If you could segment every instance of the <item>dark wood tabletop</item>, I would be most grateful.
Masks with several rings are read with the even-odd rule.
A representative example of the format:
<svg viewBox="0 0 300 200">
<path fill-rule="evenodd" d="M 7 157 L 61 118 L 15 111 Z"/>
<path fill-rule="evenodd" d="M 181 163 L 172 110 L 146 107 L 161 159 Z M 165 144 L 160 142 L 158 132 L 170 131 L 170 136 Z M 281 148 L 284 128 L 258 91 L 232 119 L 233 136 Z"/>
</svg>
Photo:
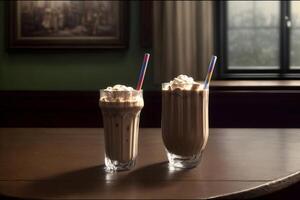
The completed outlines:
<svg viewBox="0 0 300 200">
<path fill-rule="evenodd" d="M 104 161 L 104 152 L 103 129 L 53 128 L 1 128 L 0 133 L 0 194 L 4 196 L 31 199 L 125 199 L 133 198 L 164 199 L 193 198 L 197 199 L 232 198 L 251 198 L 267 194 L 286 187 L 300 180 L 300 129 L 210 129 L 209 141 L 201 162 L 198 167 L 187 170 L 170 171 L 167 164 L 167 160 L 162 141 L 160 129 L 140 129 L 139 153 L 136 167 L 131 171 L 108 174 L 103 171 Z"/>
</svg>

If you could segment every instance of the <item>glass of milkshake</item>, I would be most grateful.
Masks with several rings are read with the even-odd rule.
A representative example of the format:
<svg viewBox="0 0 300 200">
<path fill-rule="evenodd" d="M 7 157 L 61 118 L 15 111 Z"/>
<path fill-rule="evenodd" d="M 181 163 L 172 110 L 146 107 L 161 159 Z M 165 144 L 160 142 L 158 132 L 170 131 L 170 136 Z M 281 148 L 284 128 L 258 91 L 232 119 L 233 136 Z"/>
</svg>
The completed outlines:
<svg viewBox="0 0 300 200">
<path fill-rule="evenodd" d="M 185 75 L 180 75 L 168 83 L 163 83 L 162 86 L 162 121 L 161 121 L 163 141 L 166 149 L 170 167 L 183 168 L 191 168 L 196 166 L 200 161 L 202 153 L 205 148 L 208 138 L 209 132 L 208 113 L 209 88 L 204 89 L 204 85 L 193 80 L 193 78 Z"/>
<path fill-rule="evenodd" d="M 134 167 L 138 151 L 138 138 L 139 130 L 140 112 L 144 105 L 142 90 L 134 90 L 133 88 L 120 85 L 116 85 L 113 87 L 109 87 L 100 91 L 100 96 L 99 105 L 101 109 L 103 118 L 104 127 L 105 149 L 105 165 L 107 171 L 117 171 L 128 170 Z"/>
</svg>

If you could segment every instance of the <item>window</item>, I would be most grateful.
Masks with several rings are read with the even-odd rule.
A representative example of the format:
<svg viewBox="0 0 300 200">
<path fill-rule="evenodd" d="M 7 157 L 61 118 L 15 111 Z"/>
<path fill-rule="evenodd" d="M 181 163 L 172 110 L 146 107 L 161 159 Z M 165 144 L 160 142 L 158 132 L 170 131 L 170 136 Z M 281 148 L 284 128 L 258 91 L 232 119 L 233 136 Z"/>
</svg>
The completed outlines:
<svg viewBox="0 0 300 200">
<path fill-rule="evenodd" d="M 298 1 L 292 1 L 291 4 L 291 17 L 292 21 L 290 41 L 291 41 L 290 46 L 291 46 L 290 53 L 290 63 L 291 69 L 300 69 L 300 2 Z"/>
<path fill-rule="evenodd" d="M 300 78 L 300 1 L 219 1 L 216 6 L 217 32 L 217 42 L 220 65 L 219 78 L 258 79 L 283 79 Z"/>
</svg>

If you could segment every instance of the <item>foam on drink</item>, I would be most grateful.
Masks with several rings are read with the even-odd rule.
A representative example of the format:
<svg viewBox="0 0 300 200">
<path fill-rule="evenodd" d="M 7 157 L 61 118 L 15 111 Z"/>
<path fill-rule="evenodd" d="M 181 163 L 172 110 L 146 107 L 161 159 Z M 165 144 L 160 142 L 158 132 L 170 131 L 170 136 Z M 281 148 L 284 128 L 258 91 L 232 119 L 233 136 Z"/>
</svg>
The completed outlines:
<svg viewBox="0 0 300 200">
<path fill-rule="evenodd" d="M 186 75 L 180 75 L 178 76 L 168 83 L 165 84 L 163 90 L 173 90 L 177 89 L 182 90 L 198 90 L 203 89 L 203 84 L 200 83 L 195 81 L 194 80 L 193 78 Z"/>
<path fill-rule="evenodd" d="M 104 91 L 103 96 L 101 96 L 100 101 L 107 102 L 141 102 L 142 100 L 140 96 L 136 94 L 139 92 L 131 87 L 128 87 L 124 85 L 116 85 L 112 87 L 107 87 Z"/>
</svg>

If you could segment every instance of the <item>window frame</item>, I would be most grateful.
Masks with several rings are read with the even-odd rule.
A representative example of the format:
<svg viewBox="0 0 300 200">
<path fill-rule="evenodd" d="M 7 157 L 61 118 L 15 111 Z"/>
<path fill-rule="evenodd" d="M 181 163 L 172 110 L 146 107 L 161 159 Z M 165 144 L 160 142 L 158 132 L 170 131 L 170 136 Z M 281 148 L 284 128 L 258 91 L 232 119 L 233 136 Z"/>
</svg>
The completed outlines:
<svg viewBox="0 0 300 200">
<path fill-rule="evenodd" d="M 216 52 L 218 56 L 218 60 L 219 66 L 217 72 L 217 79 L 249 79 L 253 80 L 260 79 L 274 79 L 278 80 L 291 79 L 300 79 L 300 69 L 291 69 L 289 65 L 290 63 L 290 29 L 287 25 L 287 20 L 291 20 L 291 12 L 290 1 L 280 1 L 280 8 L 279 41 L 279 69 L 228 69 L 227 52 L 227 1 L 215 1 L 215 42 Z"/>
</svg>

